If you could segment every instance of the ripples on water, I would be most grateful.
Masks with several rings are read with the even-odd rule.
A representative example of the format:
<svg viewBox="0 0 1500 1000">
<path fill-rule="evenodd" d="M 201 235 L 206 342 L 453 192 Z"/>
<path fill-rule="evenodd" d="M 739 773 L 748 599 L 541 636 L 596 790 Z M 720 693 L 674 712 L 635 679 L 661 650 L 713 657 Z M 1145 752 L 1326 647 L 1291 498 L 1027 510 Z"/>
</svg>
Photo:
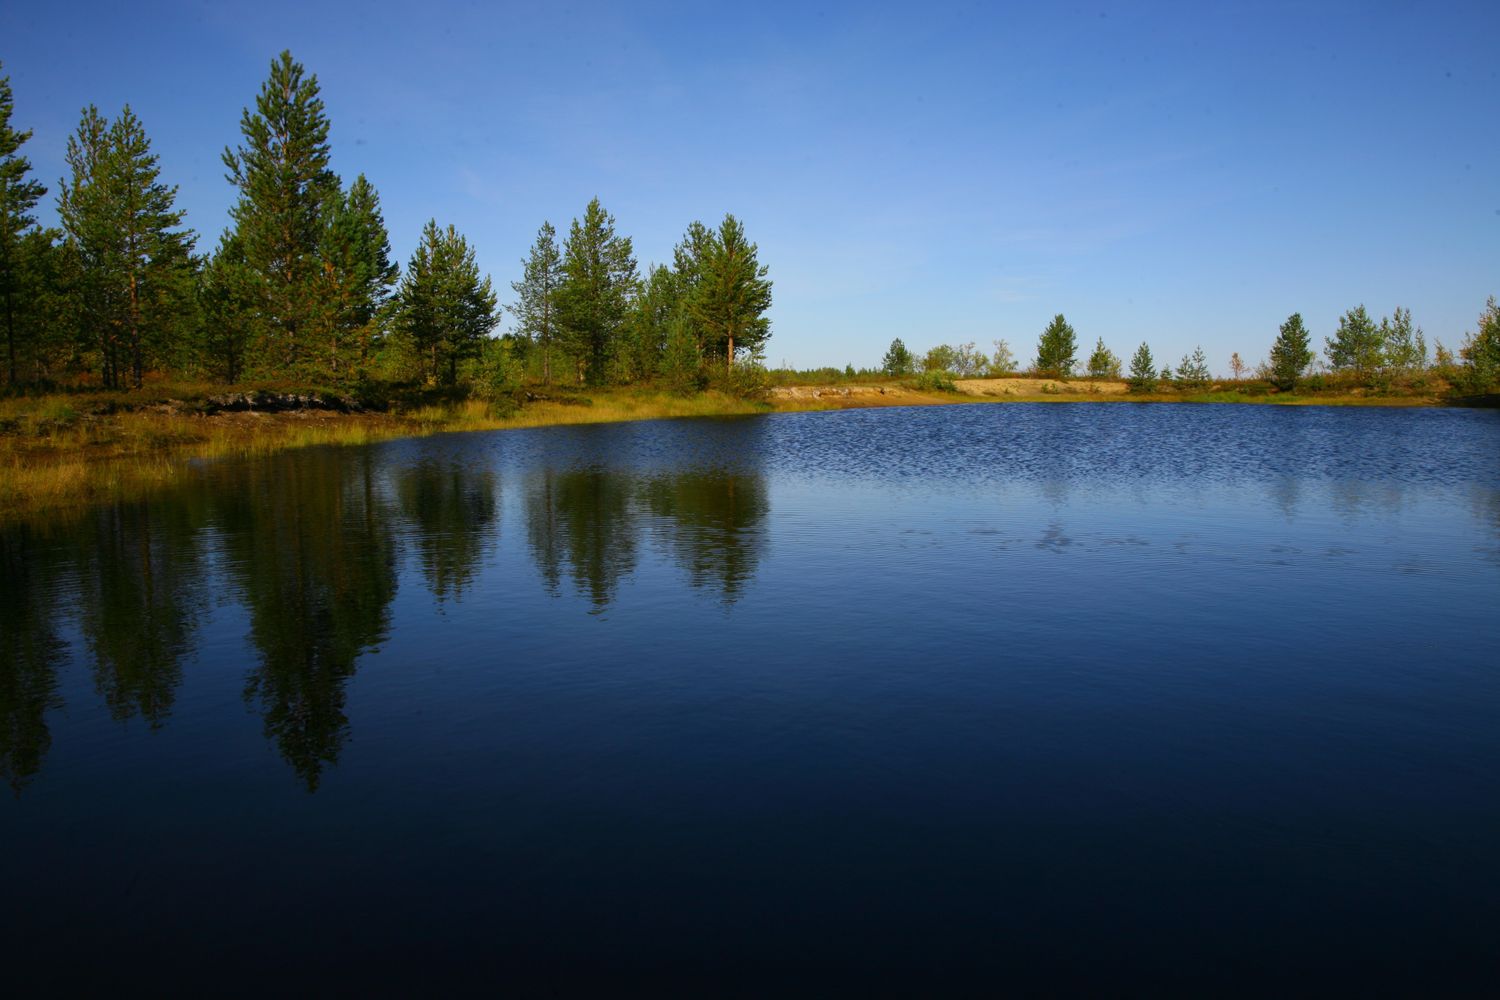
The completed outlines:
<svg viewBox="0 0 1500 1000">
<path fill-rule="evenodd" d="M 1103 984 L 1491 983 L 1499 928 L 1500 684 L 1494 667 L 1500 582 L 1500 422 L 1490 412 L 1015 404 L 545 429 L 298 452 L 214 467 L 172 494 L 0 533 L 0 771 L 16 794 L 1 807 L 8 940 L 37 961 L 104 973 L 142 954 L 173 954 L 164 981 L 233 966 L 258 983 L 268 955 L 306 980 L 353 987 L 482 966 L 498 979 L 752 987 L 789 976 L 820 985 Z"/>
</svg>

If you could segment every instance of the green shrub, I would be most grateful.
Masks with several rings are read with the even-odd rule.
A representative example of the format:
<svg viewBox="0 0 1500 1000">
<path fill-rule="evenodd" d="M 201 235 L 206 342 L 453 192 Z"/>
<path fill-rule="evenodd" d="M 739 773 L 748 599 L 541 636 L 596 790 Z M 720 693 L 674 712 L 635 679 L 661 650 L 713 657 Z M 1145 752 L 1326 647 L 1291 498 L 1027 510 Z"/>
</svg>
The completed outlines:
<svg viewBox="0 0 1500 1000">
<path fill-rule="evenodd" d="M 924 372 L 916 376 L 910 385 L 918 391 L 939 392 L 957 392 L 957 388 L 951 376 L 946 371 L 935 370 Z"/>
<path fill-rule="evenodd" d="M 772 384 L 771 373 L 761 364 L 753 359 L 736 363 L 728 372 L 715 368 L 709 383 L 710 387 L 737 398 L 748 399 L 763 399 L 768 393 Z"/>
</svg>

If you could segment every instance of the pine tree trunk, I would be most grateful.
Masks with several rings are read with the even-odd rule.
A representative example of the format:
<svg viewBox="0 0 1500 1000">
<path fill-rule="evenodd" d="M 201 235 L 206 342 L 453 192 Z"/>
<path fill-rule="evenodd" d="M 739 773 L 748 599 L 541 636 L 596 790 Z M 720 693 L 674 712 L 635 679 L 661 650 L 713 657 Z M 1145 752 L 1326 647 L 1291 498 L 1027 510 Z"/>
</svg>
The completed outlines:
<svg viewBox="0 0 1500 1000">
<path fill-rule="evenodd" d="M 728 336 L 727 346 L 726 369 L 726 373 L 732 370 L 734 355 L 734 337 L 732 331 Z"/>
<path fill-rule="evenodd" d="M 542 336 L 544 379 L 544 384 L 550 386 L 551 381 L 550 358 L 551 329 L 549 311 L 544 308 L 544 314 Z"/>
</svg>

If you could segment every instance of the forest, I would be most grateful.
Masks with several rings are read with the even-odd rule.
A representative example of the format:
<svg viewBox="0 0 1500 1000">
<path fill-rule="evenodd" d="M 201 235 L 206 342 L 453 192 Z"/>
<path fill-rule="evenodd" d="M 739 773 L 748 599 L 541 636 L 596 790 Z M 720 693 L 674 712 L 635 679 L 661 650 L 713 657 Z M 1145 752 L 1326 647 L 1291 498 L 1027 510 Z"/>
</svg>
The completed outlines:
<svg viewBox="0 0 1500 1000">
<path fill-rule="evenodd" d="M 0 288 L 4 313 L 4 381 L 12 391 L 88 385 L 111 389 L 140 388 L 149 378 L 231 384 L 266 380 L 332 389 L 356 399 L 375 400 L 394 389 L 433 390 L 496 400 L 512 396 L 523 380 L 593 386 L 648 382 L 686 393 L 709 385 L 741 392 L 756 383 L 769 330 L 771 283 L 740 221 L 728 214 L 717 227 L 690 223 L 668 264 L 641 269 L 612 215 L 595 198 L 560 238 L 551 223 L 543 221 L 507 307 L 477 266 L 474 248 L 454 224 L 430 220 L 403 271 L 394 260 L 378 192 L 362 173 L 347 184 L 330 169 L 329 122 L 316 78 L 284 51 L 240 121 L 241 144 L 222 153 L 227 178 L 237 193 L 228 227 L 207 252 L 175 203 L 177 189 L 163 178 L 144 125 L 127 104 L 113 119 L 90 105 L 67 143 L 68 176 L 55 194 L 60 229 L 40 226 L 33 211 L 47 192 L 21 151 L 31 134 L 12 125 L 14 102 L 8 78 L 0 78 Z M 503 309 L 514 314 L 514 329 L 496 337 Z"/>
</svg>

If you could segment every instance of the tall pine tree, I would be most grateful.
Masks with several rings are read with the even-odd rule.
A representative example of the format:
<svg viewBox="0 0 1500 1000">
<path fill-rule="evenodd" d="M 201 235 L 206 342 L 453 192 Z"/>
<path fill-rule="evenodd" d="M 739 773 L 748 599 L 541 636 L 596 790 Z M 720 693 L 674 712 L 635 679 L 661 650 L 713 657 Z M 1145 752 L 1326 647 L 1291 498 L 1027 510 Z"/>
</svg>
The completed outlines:
<svg viewBox="0 0 1500 1000">
<path fill-rule="evenodd" d="M 681 307 L 681 320 L 677 334 L 691 337 L 700 356 L 706 353 L 706 338 L 703 330 L 692 313 L 690 306 L 702 284 L 708 257 L 713 244 L 713 233 L 700 221 L 695 220 L 687 228 L 682 239 L 674 248 L 673 273 L 676 279 Z"/>
<path fill-rule="evenodd" d="M 1077 346 L 1075 331 L 1066 321 L 1062 314 L 1057 314 L 1044 330 L 1039 339 L 1037 356 L 1032 367 L 1040 374 L 1063 378 L 1070 376 L 1074 369 Z"/>
<path fill-rule="evenodd" d="M 724 357 L 726 373 L 732 367 L 738 351 L 757 357 L 769 336 L 769 320 L 763 315 L 771 304 L 771 283 L 767 278 L 768 268 L 758 262 L 756 245 L 746 239 L 742 224 L 732 215 L 726 215 L 718 230 L 709 234 L 696 288 L 688 301 L 692 316 L 703 332 L 708 356 Z"/>
<path fill-rule="evenodd" d="M 541 349 L 544 384 L 551 384 L 551 358 L 557 331 L 556 302 L 559 285 L 562 279 L 561 258 L 555 239 L 555 228 L 544 220 L 528 257 L 523 262 L 523 279 L 511 285 L 518 297 L 511 309 L 518 319 L 518 332 Z"/>
<path fill-rule="evenodd" d="M 1384 347 L 1385 335 L 1368 314 L 1364 306 L 1360 305 L 1341 317 L 1334 337 L 1325 339 L 1325 351 L 1331 368 L 1337 371 L 1349 372 L 1363 378 L 1372 374 L 1385 364 Z"/>
<path fill-rule="evenodd" d="M 105 385 L 118 386 L 128 380 L 139 388 L 148 360 L 180 360 L 193 306 L 193 234 L 181 228 L 184 212 L 174 207 L 177 188 L 160 182 L 160 168 L 143 126 L 127 104 L 112 124 L 92 105 L 85 109 L 76 134 L 68 140 L 67 159 L 73 178 L 61 188 L 57 209 L 68 238 L 77 249 L 87 318 L 101 352 Z"/>
<path fill-rule="evenodd" d="M 496 324 L 496 298 L 489 278 L 480 276 L 473 249 L 451 224 L 442 230 L 433 219 L 424 226 L 421 242 L 411 258 L 397 294 L 395 327 L 422 361 L 427 374 L 435 382 L 451 385 L 457 381 L 459 361 L 479 357 L 484 339 Z"/>
<path fill-rule="evenodd" d="M 246 107 L 241 118 L 243 145 L 236 151 L 224 150 L 227 179 L 239 189 L 239 200 L 231 212 L 248 271 L 256 280 L 257 322 L 265 342 L 262 358 L 281 371 L 306 370 L 313 347 L 308 341 L 317 329 L 320 311 L 320 247 L 324 234 L 324 211 L 339 182 L 329 167 L 328 123 L 317 80 L 285 50 L 272 64 L 270 74 L 256 99 L 254 112 Z"/>
<path fill-rule="evenodd" d="M 1281 391 L 1292 391 L 1315 356 L 1310 346 L 1310 336 L 1299 313 L 1294 313 L 1280 326 L 1278 336 L 1271 349 L 1269 357 L 1270 380 Z"/>
<path fill-rule="evenodd" d="M 1143 342 L 1132 357 L 1129 372 L 1130 376 L 1128 381 L 1130 392 L 1151 392 L 1157 387 L 1157 375 L 1152 354 L 1147 344 Z"/>
<path fill-rule="evenodd" d="M 400 270 L 390 258 L 391 249 L 376 190 L 361 173 L 347 191 L 333 190 L 324 209 L 324 227 L 319 249 L 320 268 L 322 349 L 329 374 L 335 378 L 348 378 L 364 372 L 374 350 L 379 346 L 382 321 Z"/>
<path fill-rule="evenodd" d="M 242 243 L 233 231 L 225 231 L 215 252 L 204 264 L 198 285 L 200 314 L 203 328 L 199 344 L 199 363 L 214 376 L 228 383 L 238 382 L 245 373 L 254 331 L 255 299 L 258 293 L 258 280 L 246 265 Z"/>
<path fill-rule="evenodd" d="M 648 380 L 658 373 L 666 353 L 673 321 L 682 311 L 680 288 L 676 275 L 665 264 L 651 267 L 632 303 L 625 328 L 625 362 L 621 369 L 630 380 Z"/>
<path fill-rule="evenodd" d="M 616 235 L 614 219 L 594 198 L 587 207 L 582 221 L 574 219 L 563 249 L 563 281 L 558 291 L 559 331 L 578 367 L 580 379 L 596 385 L 605 382 L 637 280 L 630 238 Z"/>
<path fill-rule="evenodd" d="M 26 280 L 24 268 L 26 258 L 21 247 L 23 236 L 37 224 L 30 211 L 47 190 L 42 184 L 27 178 L 32 165 L 17 151 L 32 135 L 31 130 L 17 131 L 11 125 L 13 99 L 9 77 L 0 77 L 0 305 L 4 311 L 8 380 L 13 386 L 18 380 L 18 345 L 26 336 L 25 323 L 19 298 Z"/>
</svg>

